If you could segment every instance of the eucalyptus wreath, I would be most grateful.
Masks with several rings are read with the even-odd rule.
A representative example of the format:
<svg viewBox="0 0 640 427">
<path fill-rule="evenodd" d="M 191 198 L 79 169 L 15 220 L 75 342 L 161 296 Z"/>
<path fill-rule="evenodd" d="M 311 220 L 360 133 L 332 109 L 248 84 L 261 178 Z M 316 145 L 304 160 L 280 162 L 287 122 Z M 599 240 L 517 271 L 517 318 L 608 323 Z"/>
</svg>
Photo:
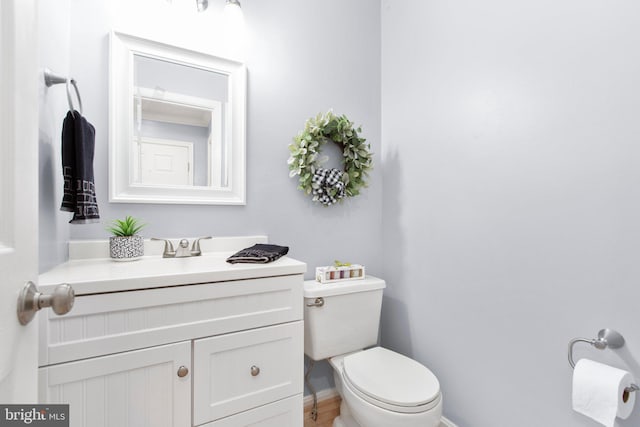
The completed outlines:
<svg viewBox="0 0 640 427">
<path fill-rule="evenodd" d="M 366 139 L 359 136 L 362 127 L 354 128 L 353 123 L 344 115 L 336 116 L 331 110 L 324 114 L 320 113 L 315 117 L 310 118 L 306 121 L 304 130 L 294 137 L 293 142 L 289 145 L 290 155 L 288 162 L 290 172 L 289 177 L 299 176 L 299 189 L 312 196 L 312 200 L 327 206 L 334 204 L 346 197 L 357 196 L 362 188 L 367 186 L 368 173 L 373 169 L 373 162 L 369 144 L 365 143 Z M 342 149 L 344 160 L 344 169 L 328 169 L 320 166 L 328 160 L 328 156 L 321 156 L 321 148 L 327 142 L 332 142 L 336 144 Z"/>
</svg>

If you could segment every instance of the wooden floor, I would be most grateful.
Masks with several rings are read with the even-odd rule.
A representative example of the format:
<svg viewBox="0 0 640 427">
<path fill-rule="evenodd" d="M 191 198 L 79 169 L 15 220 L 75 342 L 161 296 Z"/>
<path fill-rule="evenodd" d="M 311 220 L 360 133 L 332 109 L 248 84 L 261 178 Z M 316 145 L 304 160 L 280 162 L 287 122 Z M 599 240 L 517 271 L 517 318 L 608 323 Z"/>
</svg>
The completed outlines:
<svg viewBox="0 0 640 427">
<path fill-rule="evenodd" d="M 318 402 L 318 416 L 316 421 L 311 420 L 311 414 L 312 404 L 309 404 L 304 407 L 304 427 L 331 427 L 334 419 L 336 417 L 340 414 L 340 407 L 341 399 L 338 395 Z"/>
</svg>

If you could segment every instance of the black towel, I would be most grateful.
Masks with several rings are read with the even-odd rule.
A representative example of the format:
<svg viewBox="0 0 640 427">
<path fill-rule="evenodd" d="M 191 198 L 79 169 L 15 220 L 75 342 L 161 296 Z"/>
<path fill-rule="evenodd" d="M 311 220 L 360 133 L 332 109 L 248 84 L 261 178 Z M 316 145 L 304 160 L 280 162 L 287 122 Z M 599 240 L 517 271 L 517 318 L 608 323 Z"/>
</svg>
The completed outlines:
<svg viewBox="0 0 640 427">
<path fill-rule="evenodd" d="M 62 211 L 74 212 L 73 218 L 69 222 L 75 224 L 92 223 L 99 222 L 99 214 L 95 191 L 93 164 L 95 144 L 95 129 L 78 111 L 69 111 L 63 123 L 62 138 L 62 163 L 64 182 L 64 192 L 61 207 Z"/>
<path fill-rule="evenodd" d="M 288 247 L 268 244 L 255 244 L 254 246 L 243 249 L 226 259 L 227 263 L 267 263 L 272 262 L 287 254 L 289 249 Z"/>
</svg>

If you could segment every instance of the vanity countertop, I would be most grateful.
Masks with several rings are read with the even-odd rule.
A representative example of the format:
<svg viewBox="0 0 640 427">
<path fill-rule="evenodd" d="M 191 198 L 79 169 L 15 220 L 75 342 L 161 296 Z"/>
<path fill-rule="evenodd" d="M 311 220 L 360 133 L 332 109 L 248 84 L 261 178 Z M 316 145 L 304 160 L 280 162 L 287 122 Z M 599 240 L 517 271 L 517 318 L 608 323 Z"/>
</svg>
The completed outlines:
<svg viewBox="0 0 640 427">
<path fill-rule="evenodd" d="M 41 291 L 50 292 L 57 284 L 68 283 L 74 288 L 76 295 L 80 295 L 164 287 L 200 283 L 206 283 L 296 274 L 305 274 L 307 264 L 288 257 L 283 257 L 273 262 L 265 264 L 228 264 L 225 259 L 237 251 L 204 252 L 202 256 L 181 258 L 163 258 L 159 255 L 145 256 L 138 260 L 127 262 L 116 262 L 107 258 L 72 259 L 40 275 L 38 285 Z"/>
</svg>

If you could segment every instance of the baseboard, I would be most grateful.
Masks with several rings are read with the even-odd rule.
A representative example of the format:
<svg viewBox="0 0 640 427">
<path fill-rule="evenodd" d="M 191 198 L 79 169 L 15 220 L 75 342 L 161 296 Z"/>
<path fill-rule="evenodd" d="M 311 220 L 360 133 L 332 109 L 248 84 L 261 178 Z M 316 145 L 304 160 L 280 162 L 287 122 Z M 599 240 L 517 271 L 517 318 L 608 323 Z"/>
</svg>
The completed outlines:
<svg viewBox="0 0 640 427">
<path fill-rule="evenodd" d="M 459 427 L 451 421 L 447 419 L 447 418 L 443 416 L 441 420 L 442 424 L 443 424 L 447 427 Z"/>
</svg>

